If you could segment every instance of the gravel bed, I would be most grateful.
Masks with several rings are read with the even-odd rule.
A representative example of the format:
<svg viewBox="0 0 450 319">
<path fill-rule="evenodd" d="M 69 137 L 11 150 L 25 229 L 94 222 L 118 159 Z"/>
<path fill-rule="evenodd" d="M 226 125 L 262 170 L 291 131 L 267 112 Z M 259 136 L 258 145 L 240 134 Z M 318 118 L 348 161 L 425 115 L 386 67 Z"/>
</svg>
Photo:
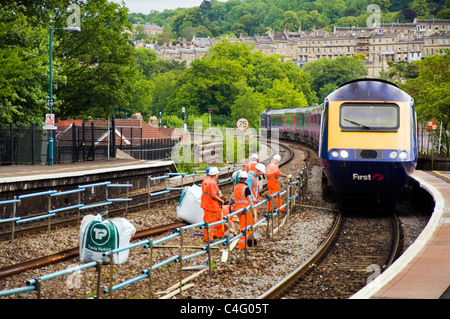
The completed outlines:
<svg viewBox="0 0 450 319">
<path fill-rule="evenodd" d="M 275 238 L 268 240 L 259 240 L 257 246 L 248 249 L 246 259 L 243 251 L 236 248 L 232 251 L 230 263 L 222 263 L 220 249 L 213 249 L 211 255 L 214 266 L 211 280 L 207 271 L 197 280 L 192 280 L 195 286 L 182 295 L 181 298 L 192 296 L 203 298 L 252 298 L 256 297 L 297 266 L 301 260 L 307 258 L 321 242 L 321 237 L 327 230 L 327 223 L 323 223 L 324 216 L 328 216 L 331 224 L 331 214 L 309 209 L 299 209 L 298 205 L 291 216 L 290 221 Z M 75 247 L 79 245 L 79 230 L 75 227 L 65 227 L 52 232 L 18 238 L 13 243 L 3 242 L 0 248 L 0 268 Z M 42 282 L 42 298 L 54 299 L 87 298 L 95 296 L 97 275 L 93 268 L 62 277 Z M 109 265 L 104 265 L 102 271 L 102 289 L 108 288 L 111 276 L 113 284 L 141 275 L 141 270 L 149 267 L 149 249 L 137 248 L 130 251 L 128 261 L 124 264 L 114 266 L 114 272 L 110 271 Z M 134 225 L 137 231 L 180 220 L 176 216 L 176 202 L 166 206 L 162 204 L 152 207 L 151 213 L 143 212 L 130 214 L 127 219 Z M 78 257 L 67 261 L 39 269 L 29 271 L 6 278 L 0 279 L 0 290 L 15 288 L 24 286 L 27 280 L 80 264 Z M 151 290 L 155 298 L 157 292 L 165 289 L 179 280 L 179 263 L 174 262 L 157 270 L 152 278 Z M 113 292 L 113 298 L 148 298 L 149 280 L 142 280 Z M 304 152 L 296 150 L 296 155 L 292 161 L 282 169 L 283 172 L 297 174 L 304 164 Z M 202 229 L 194 229 L 185 236 L 185 245 L 203 246 Z M 153 263 L 157 262 L 178 253 L 179 249 L 154 249 Z M 313 166 L 310 170 L 310 185 L 320 185 L 320 169 Z M 320 194 L 311 188 L 308 192 L 305 200 L 312 204 L 317 204 Z M 203 264 L 206 255 L 183 262 L 183 266 Z M 36 291 L 8 296 L 3 298 L 36 298 Z M 222 192 L 231 196 L 232 188 L 223 187 Z M 192 253 L 199 250 L 187 249 L 182 254 Z M 174 240 L 166 244 L 176 246 L 179 240 Z M 191 275 L 191 271 L 183 271 L 183 277 Z M 230 273 L 235 280 L 230 281 Z M 109 297 L 102 293 L 100 297 Z"/>
<path fill-rule="evenodd" d="M 221 263 L 221 249 L 212 249 L 211 256 L 214 263 L 211 279 L 208 270 L 190 282 L 194 285 L 184 292 L 171 298 L 199 298 L 208 299 L 231 298 L 235 299 L 256 298 L 308 258 L 322 242 L 333 222 L 334 213 L 326 210 L 307 208 L 296 205 L 289 221 L 274 238 L 267 240 L 259 240 L 257 246 L 248 249 L 247 254 L 236 248 L 232 251 L 230 263 Z M 79 245 L 79 229 L 75 227 L 65 227 L 49 234 L 45 233 L 16 239 L 14 243 L 2 242 L 0 246 L 0 268 L 75 247 Z M 42 299 L 68 299 L 89 298 L 95 296 L 97 276 L 94 268 L 44 282 L 42 288 Z M 178 282 L 180 277 L 180 263 L 173 262 L 155 271 L 152 281 L 144 279 L 113 292 L 112 299 L 149 298 L 149 284 L 154 299 L 163 295 L 157 293 Z M 150 250 L 140 247 L 131 250 L 127 262 L 121 265 L 115 265 L 112 272 L 108 264 L 102 267 L 101 278 L 101 289 L 107 289 L 110 282 L 116 284 L 140 275 L 150 264 Z M 137 231 L 177 221 L 176 212 L 176 202 L 166 205 L 160 204 L 152 207 L 150 212 L 145 211 L 131 214 L 127 218 L 135 227 Z M 78 257 L 70 260 L 43 268 L 29 271 L 6 278 L 0 279 L 0 290 L 15 288 L 24 286 L 27 280 L 80 264 Z M 316 159 L 309 159 L 309 175 L 308 188 L 303 202 L 308 205 L 333 208 L 333 204 L 324 203 L 321 198 L 321 171 Z M 296 174 L 304 165 L 304 153 L 297 149 L 293 161 L 282 168 L 282 172 Z M 192 229 L 185 236 L 184 245 L 204 246 L 201 229 Z M 154 249 L 152 262 L 155 263 L 179 253 L 179 248 Z M 36 291 L 0 297 L 0 299 L 36 299 Z M 203 264 L 207 254 L 183 262 L 183 267 Z M 223 187 L 222 192 L 231 197 L 232 188 Z M 194 249 L 184 249 L 184 255 L 199 251 Z M 171 240 L 167 245 L 178 246 L 179 240 Z M 183 271 L 184 278 L 195 272 Z M 100 298 L 110 297 L 101 291 Z M 281 186 L 286 185 L 284 180 Z"/>
</svg>

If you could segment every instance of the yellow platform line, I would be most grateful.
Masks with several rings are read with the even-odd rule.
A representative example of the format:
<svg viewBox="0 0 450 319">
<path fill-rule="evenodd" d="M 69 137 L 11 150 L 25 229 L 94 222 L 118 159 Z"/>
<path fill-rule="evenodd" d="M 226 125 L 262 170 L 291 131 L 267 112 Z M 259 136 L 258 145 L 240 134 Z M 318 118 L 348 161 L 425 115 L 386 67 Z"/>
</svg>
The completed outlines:
<svg viewBox="0 0 450 319">
<path fill-rule="evenodd" d="M 435 171 L 433 170 L 434 173 L 439 175 L 440 176 L 441 176 L 450 180 L 450 177 L 443 174 L 437 171 Z"/>
</svg>

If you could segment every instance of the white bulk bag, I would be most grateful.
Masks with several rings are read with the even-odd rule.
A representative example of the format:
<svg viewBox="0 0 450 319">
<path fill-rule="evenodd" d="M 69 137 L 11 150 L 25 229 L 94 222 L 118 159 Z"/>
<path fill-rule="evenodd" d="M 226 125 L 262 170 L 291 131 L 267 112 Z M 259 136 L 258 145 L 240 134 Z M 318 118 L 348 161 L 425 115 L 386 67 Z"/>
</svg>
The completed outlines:
<svg viewBox="0 0 450 319">
<path fill-rule="evenodd" d="M 85 261 L 85 262 L 101 260 L 104 261 L 109 261 L 109 257 L 103 257 L 102 253 L 115 249 L 129 246 L 131 238 L 135 233 L 136 229 L 129 221 L 124 218 L 103 219 L 101 215 L 97 214 L 96 216 L 92 215 L 88 215 L 83 218 L 80 227 L 80 261 Z M 116 264 L 121 264 L 127 261 L 129 250 L 125 250 L 114 255 L 113 262 Z"/>
<path fill-rule="evenodd" d="M 176 210 L 177 214 L 177 217 L 187 222 L 192 224 L 199 223 L 203 222 L 204 210 L 200 207 L 201 201 L 202 189 L 199 185 L 194 185 L 189 187 L 184 187 L 183 191 Z"/>
</svg>

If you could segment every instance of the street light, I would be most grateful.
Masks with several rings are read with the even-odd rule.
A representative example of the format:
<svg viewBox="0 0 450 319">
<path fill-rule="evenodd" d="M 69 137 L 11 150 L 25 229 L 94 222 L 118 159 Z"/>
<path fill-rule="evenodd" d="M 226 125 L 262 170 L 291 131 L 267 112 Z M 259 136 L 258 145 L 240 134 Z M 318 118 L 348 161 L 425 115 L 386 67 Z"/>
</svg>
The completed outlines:
<svg viewBox="0 0 450 319">
<path fill-rule="evenodd" d="M 49 30 L 49 60 L 50 68 L 49 66 L 50 80 L 50 89 L 49 96 L 48 105 L 50 109 L 50 114 L 52 114 L 53 110 L 52 87 L 52 31 L 55 30 L 63 30 L 73 32 L 79 32 L 82 30 L 78 27 L 55 28 L 50 27 Z M 48 165 L 53 167 L 53 132 L 50 128 L 49 132 L 48 151 Z"/>
</svg>

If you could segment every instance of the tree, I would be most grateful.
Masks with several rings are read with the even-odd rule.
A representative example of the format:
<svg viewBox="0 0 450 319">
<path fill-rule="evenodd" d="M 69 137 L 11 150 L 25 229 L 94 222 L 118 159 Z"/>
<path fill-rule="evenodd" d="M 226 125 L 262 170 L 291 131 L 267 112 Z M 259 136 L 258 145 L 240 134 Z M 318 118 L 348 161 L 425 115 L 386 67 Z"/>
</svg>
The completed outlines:
<svg viewBox="0 0 450 319">
<path fill-rule="evenodd" d="M 285 79 L 281 80 L 278 79 L 274 80 L 273 86 L 268 91 L 266 95 L 266 108 L 269 109 L 296 108 L 301 107 L 308 106 L 308 102 L 303 92 L 296 90 L 293 85 L 286 77 Z"/>
<path fill-rule="evenodd" d="M 229 127 L 234 127 L 236 124 L 236 120 L 240 118 L 246 118 L 249 122 L 249 126 L 255 128 L 259 127 L 259 117 L 261 113 L 265 110 L 265 101 L 264 97 L 261 93 L 255 92 L 253 88 L 249 87 L 244 79 L 235 84 L 239 92 L 231 108 L 231 118 L 227 125 Z"/>
<path fill-rule="evenodd" d="M 298 19 L 297 14 L 293 11 L 286 11 L 284 15 L 284 19 L 282 22 L 282 26 L 288 30 L 298 30 L 300 24 L 300 20 Z"/>
<path fill-rule="evenodd" d="M 450 19 L 450 9 L 444 9 L 440 10 L 437 14 L 437 18 L 440 19 Z"/>
<path fill-rule="evenodd" d="M 443 123 L 443 131 L 450 129 L 450 95 L 447 93 L 450 92 L 450 49 L 444 49 L 441 54 L 433 55 L 419 61 L 413 62 L 418 66 L 419 77 L 407 80 L 401 87 L 414 98 L 417 112 L 419 120 L 425 121 L 434 120 Z M 449 139 L 446 134 L 442 134 L 443 139 L 445 155 L 449 157 Z"/>
<path fill-rule="evenodd" d="M 3 103 L 9 110 L 4 120 L 22 121 L 21 115 L 26 113 L 27 121 L 42 122 L 48 110 L 46 102 L 49 98 L 49 27 L 54 28 L 52 45 L 53 87 L 54 112 L 57 118 L 77 117 L 96 118 L 113 115 L 114 111 L 127 106 L 132 98 L 134 83 L 139 79 L 132 53 L 134 49 L 129 43 L 129 32 L 133 28 L 127 21 L 129 11 L 126 7 L 105 0 L 75 1 L 80 10 L 80 22 L 81 32 L 69 32 L 58 29 L 67 27 L 67 21 L 72 12 L 66 10 L 74 1 L 69 0 L 49 0 L 43 5 L 36 5 L 36 0 L 23 0 L 16 4 L 12 1 L 1 2 L 1 24 L 4 33 L 2 37 L 6 46 L 0 48 L 8 51 L 4 56 L 2 71 L 10 89 L 3 91 L 10 95 Z M 19 74 L 22 67 L 24 72 Z"/>
<path fill-rule="evenodd" d="M 317 10 L 314 10 L 309 12 L 309 14 L 305 17 L 301 19 L 301 21 L 302 29 L 306 29 L 311 30 L 314 28 L 319 29 L 324 27 L 328 24 L 326 22 L 321 15 Z"/>
<path fill-rule="evenodd" d="M 147 79 L 150 79 L 155 73 L 155 65 L 157 57 L 155 51 L 144 48 L 137 48 L 133 53 L 133 54 L 137 68 Z"/>
<path fill-rule="evenodd" d="M 373 3 L 379 5 L 380 8 L 382 12 L 388 12 L 388 10 L 391 5 L 390 0 L 373 0 Z"/>
<path fill-rule="evenodd" d="M 181 71 L 174 70 L 159 74 L 155 77 L 154 82 L 153 90 L 150 92 L 151 96 L 151 108 L 150 110 L 152 115 L 156 115 L 159 109 L 165 109 L 175 94 L 178 82 L 178 78 L 180 77 Z M 178 115 L 178 112 L 174 112 L 174 113 Z M 181 114 L 181 108 L 180 110 Z"/>
<path fill-rule="evenodd" d="M 248 35 L 253 35 L 255 32 L 256 28 L 260 25 L 258 17 L 250 13 L 239 18 L 237 24 L 245 26 L 244 27 L 245 33 Z"/>
<path fill-rule="evenodd" d="M 30 123 L 42 123 L 47 110 L 48 88 L 48 48 L 45 44 L 48 37 L 48 30 L 34 26 L 37 22 L 35 18 L 28 20 L 16 4 L 5 5 L 1 4 L 0 9 L 0 107 L 0 125 L 5 125 L 11 123 L 26 125 Z M 65 80 L 56 76 L 55 81 L 58 86 Z"/>
<path fill-rule="evenodd" d="M 405 8 L 401 10 L 399 14 L 400 17 L 403 17 L 403 19 L 409 21 L 409 22 L 413 22 L 416 17 L 417 17 L 417 13 L 413 10 L 411 9 Z"/>
<path fill-rule="evenodd" d="M 304 69 L 310 76 L 311 89 L 320 93 L 321 88 L 323 88 L 330 83 L 334 83 L 337 87 L 349 81 L 368 76 L 368 70 L 363 60 L 359 58 L 354 58 L 342 56 L 332 60 L 325 58 L 320 58 L 319 60 L 310 62 L 305 65 Z M 320 94 L 318 99 L 322 100 L 326 97 Z M 322 90 L 324 95 L 327 90 Z"/>
<path fill-rule="evenodd" d="M 426 0 L 414 0 L 411 5 L 411 9 L 415 11 L 418 17 L 423 17 L 427 16 L 430 12 L 429 7 L 428 9 L 428 4 Z"/>
<path fill-rule="evenodd" d="M 227 40 L 223 40 L 211 48 L 208 55 L 199 60 L 195 61 L 175 79 L 174 90 L 172 94 L 166 94 L 167 100 L 164 110 L 167 114 L 179 115 L 183 106 L 190 116 L 200 116 L 212 108 L 213 115 L 212 119 L 214 124 L 225 124 L 233 126 L 236 120 L 240 117 L 248 118 L 253 127 L 257 127 L 259 114 L 266 108 L 300 107 L 310 104 L 309 102 L 317 100 L 308 83 L 308 75 L 301 69 L 291 62 L 281 62 L 278 55 L 266 56 L 259 52 L 253 52 L 253 45 L 237 42 L 232 44 Z M 155 84 L 155 88 L 161 85 Z"/>
<path fill-rule="evenodd" d="M 131 24 L 127 22 L 128 14 L 128 8 L 105 0 L 92 0 L 88 2 L 80 1 L 81 21 L 81 27 L 82 31 L 77 34 L 73 34 L 69 32 L 59 32 L 60 44 L 55 47 L 55 57 L 65 66 L 60 70 L 67 78 L 67 84 L 55 89 L 55 93 L 59 99 L 64 100 L 64 105 L 55 110 L 59 118 L 84 116 L 83 117 L 105 118 L 109 115 L 113 115 L 115 111 L 127 106 L 132 97 L 134 84 L 137 79 L 139 73 L 136 69 L 133 54 L 134 49 L 129 43 L 129 36 L 127 32 L 132 30 Z M 63 26 L 67 17 L 63 15 L 55 19 L 54 26 Z"/>
</svg>

